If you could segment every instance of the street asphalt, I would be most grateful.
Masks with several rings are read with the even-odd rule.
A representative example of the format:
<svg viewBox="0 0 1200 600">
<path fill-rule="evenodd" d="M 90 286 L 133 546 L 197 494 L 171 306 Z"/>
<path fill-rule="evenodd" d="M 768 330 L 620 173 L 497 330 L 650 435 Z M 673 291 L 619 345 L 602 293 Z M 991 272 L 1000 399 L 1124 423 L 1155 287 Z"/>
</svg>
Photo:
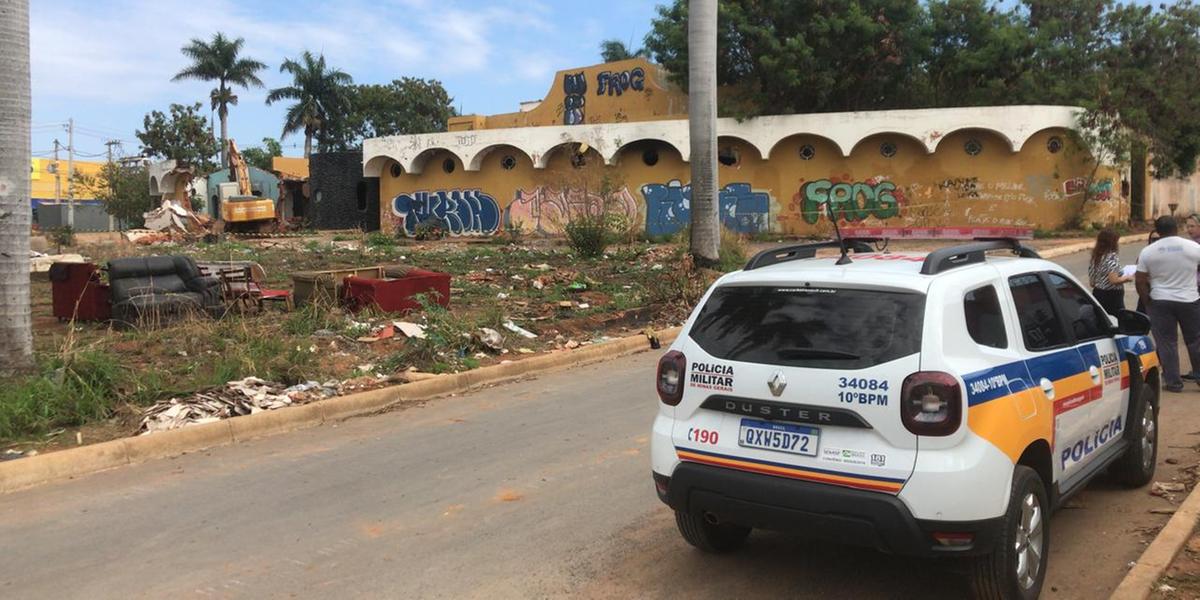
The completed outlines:
<svg viewBox="0 0 1200 600">
<path fill-rule="evenodd" d="M 657 353 L 645 353 L 396 411 L 110 471 L 0 496 L 0 598 L 309 598 L 746 597 L 961 598 L 966 592 L 959 564 L 908 559 L 758 531 L 740 553 L 712 557 L 691 549 L 677 534 L 670 511 L 657 500 L 650 477 L 648 435 L 657 401 L 652 384 Z M 1168 516 L 1148 512 L 1174 505 L 1143 490 L 1126 490 L 1101 478 L 1051 521 L 1053 539 L 1045 599 L 1106 597 Z M 1166 481 L 1200 459 L 1193 447 L 1200 429 L 1200 387 L 1163 398 L 1159 480 Z M 1086 277 L 1085 253 L 1059 259 Z"/>
</svg>

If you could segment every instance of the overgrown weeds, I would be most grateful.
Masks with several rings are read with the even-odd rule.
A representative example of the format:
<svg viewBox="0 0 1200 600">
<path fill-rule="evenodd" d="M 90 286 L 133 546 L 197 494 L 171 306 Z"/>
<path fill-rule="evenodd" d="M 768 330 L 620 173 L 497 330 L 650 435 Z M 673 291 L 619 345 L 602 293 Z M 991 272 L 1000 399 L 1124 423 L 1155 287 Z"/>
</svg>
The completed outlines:
<svg viewBox="0 0 1200 600">
<path fill-rule="evenodd" d="M 101 351 L 85 351 L 64 356 L 49 357 L 41 359 L 39 373 L 15 381 L 0 388 L 0 439 L 10 440 L 47 432 L 55 428 L 75 426 L 109 417 L 118 403 L 118 389 L 127 381 L 128 371 L 122 368 L 119 358 L 112 353 Z"/>
</svg>

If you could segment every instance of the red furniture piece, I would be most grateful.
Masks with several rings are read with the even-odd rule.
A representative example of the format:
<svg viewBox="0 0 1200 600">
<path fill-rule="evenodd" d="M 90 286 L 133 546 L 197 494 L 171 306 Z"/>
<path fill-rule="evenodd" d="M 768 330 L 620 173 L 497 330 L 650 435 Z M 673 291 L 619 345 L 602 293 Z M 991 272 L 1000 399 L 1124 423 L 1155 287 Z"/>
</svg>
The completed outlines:
<svg viewBox="0 0 1200 600">
<path fill-rule="evenodd" d="M 353 276 L 345 277 L 343 285 L 343 301 L 349 309 L 356 312 L 368 306 L 375 306 L 386 312 L 404 312 L 420 309 L 420 305 L 413 297 L 419 294 L 428 294 L 436 299 L 436 303 L 444 307 L 449 306 L 450 292 L 450 275 L 415 268 L 403 269 L 390 269 L 385 269 L 383 278 L 370 278 Z"/>
<path fill-rule="evenodd" d="M 84 321 L 101 321 L 111 319 L 111 310 L 109 285 L 101 282 L 100 273 L 97 265 L 90 263 L 64 263 L 58 262 L 51 265 L 48 275 L 52 283 L 52 303 L 53 315 L 61 321 L 71 320 Z"/>
</svg>

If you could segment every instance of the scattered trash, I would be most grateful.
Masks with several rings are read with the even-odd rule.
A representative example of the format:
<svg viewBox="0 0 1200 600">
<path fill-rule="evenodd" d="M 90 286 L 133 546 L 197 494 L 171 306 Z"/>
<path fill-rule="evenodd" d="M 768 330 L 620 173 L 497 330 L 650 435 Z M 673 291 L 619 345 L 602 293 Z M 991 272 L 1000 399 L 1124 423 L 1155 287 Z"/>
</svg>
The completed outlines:
<svg viewBox="0 0 1200 600">
<path fill-rule="evenodd" d="M 577 306 L 578 309 L 586 309 L 590 308 L 590 304 L 586 303 L 579 303 Z"/>
<path fill-rule="evenodd" d="M 650 345 L 651 349 L 661 349 L 661 342 L 655 331 L 650 327 L 645 328 L 642 333 L 648 338 Z"/>
<path fill-rule="evenodd" d="M 579 347 L 580 343 L 574 340 L 568 340 L 564 346 L 567 349 L 575 349 Z"/>
<path fill-rule="evenodd" d="M 571 301 L 560 301 L 556 304 L 559 308 L 568 309 L 574 308 L 574 303 Z"/>
<path fill-rule="evenodd" d="M 535 289 L 540 290 L 544 289 L 545 284 L 541 278 L 536 279 L 532 280 L 532 285 Z"/>
<path fill-rule="evenodd" d="M 368 363 L 356 366 L 356 371 L 367 373 L 374 372 L 376 365 L 372 363 Z"/>
<path fill-rule="evenodd" d="M 576 293 L 585 291 L 588 289 L 588 285 L 583 282 L 574 282 L 569 284 L 566 289 L 570 292 Z"/>
<path fill-rule="evenodd" d="M 1176 509 L 1162 508 L 1155 508 L 1147 511 L 1152 514 L 1173 515 L 1176 511 Z"/>
<path fill-rule="evenodd" d="M 532 268 L 543 271 L 548 271 L 552 269 L 550 265 L 546 263 L 542 263 L 537 265 L 533 265 Z"/>
<path fill-rule="evenodd" d="M 367 343 L 373 343 L 382 340 L 394 337 L 395 331 L 395 324 L 386 324 L 375 331 L 370 335 L 357 338 L 357 341 Z"/>
<path fill-rule="evenodd" d="M 1163 584 L 1158 587 L 1158 591 L 1163 593 L 1167 593 L 1172 592 L 1176 590 L 1176 588 L 1167 584 Z"/>
<path fill-rule="evenodd" d="M 665 267 L 660 263 L 655 263 L 651 268 L 651 270 L 656 271 L 662 270 Z"/>
<path fill-rule="evenodd" d="M 511 320 L 506 320 L 503 324 L 504 328 L 528 339 L 533 339 L 538 337 L 537 335 L 517 325 Z"/>
<path fill-rule="evenodd" d="M 397 321 L 392 324 L 398 329 L 407 337 L 411 338 L 424 339 L 427 337 L 425 332 L 426 328 L 424 325 L 401 321 Z"/>
<path fill-rule="evenodd" d="M 217 389 L 194 394 L 185 398 L 173 398 L 156 403 L 144 410 L 139 433 L 143 435 L 204 423 L 213 422 L 230 417 L 250 414 L 318 400 L 340 393 L 340 384 L 333 382 L 322 384 L 312 381 L 286 388 L 280 384 L 267 382 L 256 377 L 248 377 L 241 380 L 232 381 Z"/>
<path fill-rule="evenodd" d="M 518 274 L 511 275 L 511 279 L 517 281 L 524 281 L 524 277 Z"/>
<path fill-rule="evenodd" d="M 9 449 L 0 454 L 0 461 L 14 460 L 36 455 L 37 453 L 35 450 L 23 451 L 13 449 Z"/>
<path fill-rule="evenodd" d="M 1149 493 L 1152 495 L 1162 497 L 1169 500 L 1175 499 L 1172 495 L 1173 492 L 1183 492 L 1187 487 L 1182 483 L 1165 483 L 1155 481 Z"/>
<path fill-rule="evenodd" d="M 1163 461 L 1167 464 L 1171 464 L 1174 465 L 1179 463 L 1178 459 L 1172 458 L 1167 458 Z"/>
<path fill-rule="evenodd" d="M 522 347 L 523 348 L 518 348 L 518 353 L 523 354 L 531 354 L 535 353 L 535 351 L 531 349 Z"/>
<path fill-rule="evenodd" d="M 503 349 L 503 339 L 500 333 L 492 328 L 481 328 L 478 336 L 479 342 L 484 346 L 491 350 L 498 352 Z"/>
<path fill-rule="evenodd" d="M 502 299 L 500 300 L 506 299 L 509 297 L 506 293 L 501 292 L 496 295 L 497 299 Z"/>
</svg>

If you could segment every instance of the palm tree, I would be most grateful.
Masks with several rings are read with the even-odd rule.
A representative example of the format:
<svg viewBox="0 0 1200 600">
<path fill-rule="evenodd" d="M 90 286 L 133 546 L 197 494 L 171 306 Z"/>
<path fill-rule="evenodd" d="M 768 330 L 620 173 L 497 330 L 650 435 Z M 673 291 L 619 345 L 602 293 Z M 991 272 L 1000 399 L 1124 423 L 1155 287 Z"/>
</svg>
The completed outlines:
<svg viewBox="0 0 1200 600">
<path fill-rule="evenodd" d="M 221 125 L 221 156 L 222 164 L 226 163 L 227 141 L 227 118 L 229 105 L 237 105 L 238 97 L 233 93 L 232 86 L 251 87 L 263 87 L 263 83 L 255 73 L 268 67 L 265 63 L 256 60 L 239 56 L 244 42 L 243 37 L 231 40 L 218 31 L 209 42 L 194 38 L 180 51 L 194 62 L 174 76 L 173 81 L 189 79 L 217 82 L 217 87 L 210 92 L 211 107 L 218 112 Z"/>
<path fill-rule="evenodd" d="M 5 57 L 0 63 L 0 378 L 33 368 L 29 274 L 30 225 L 31 219 L 29 162 L 31 106 L 29 36 L 29 0 L 0 0 L 0 56 Z"/>
<path fill-rule="evenodd" d="M 345 110 L 347 101 L 346 87 L 353 83 L 352 77 L 343 71 L 327 67 L 323 54 L 314 57 L 309 51 L 304 51 L 299 60 L 286 59 L 281 66 L 279 71 L 290 73 L 293 78 L 292 85 L 270 90 L 266 100 L 268 105 L 280 100 L 289 99 L 297 101 L 287 110 L 282 136 L 302 130 L 305 135 L 305 146 L 304 155 L 307 159 L 311 155 L 313 138 L 323 131 Z"/>
<path fill-rule="evenodd" d="M 720 234 L 715 193 L 717 189 L 716 82 L 717 22 L 717 0 L 688 0 L 689 108 L 690 165 L 691 171 L 691 219 L 690 252 L 698 264 L 709 266 L 716 264 L 719 258 Z"/>
<path fill-rule="evenodd" d="M 609 39 L 601 42 L 600 47 L 601 58 L 605 63 L 618 61 L 647 56 L 648 52 L 645 48 L 641 48 L 633 52 L 626 43 L 616 39 Z"/>
</svg>

